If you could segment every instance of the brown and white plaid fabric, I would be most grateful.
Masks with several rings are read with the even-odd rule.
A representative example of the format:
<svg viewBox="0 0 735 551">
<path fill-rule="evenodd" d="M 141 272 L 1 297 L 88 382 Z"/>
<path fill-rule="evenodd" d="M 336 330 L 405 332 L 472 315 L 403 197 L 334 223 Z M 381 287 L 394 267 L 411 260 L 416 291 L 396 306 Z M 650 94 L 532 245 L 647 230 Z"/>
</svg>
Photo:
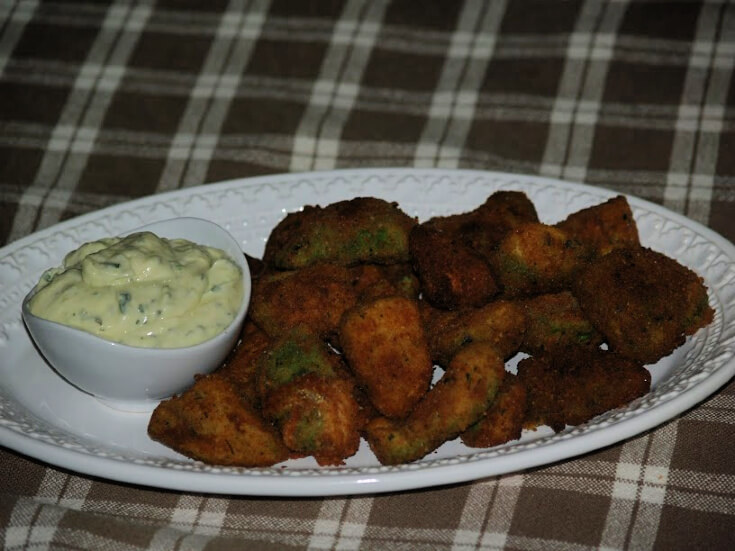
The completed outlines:
<svg viewBox="0 0 735 551">
<path fill-rule="evenodd" d="M 729 2 L 513 1 L 256 0 L 67 2 L 0 0 L 0 245 L 79 214 L 167 190 L 259 174 L 351 167 L 399 166 L 490 169 L 555 177 L 607 187 L 649 199 L 690 217 L 735 241 L 735 5 Z M 54 468 L 0 448 L 0 536 L 5 548 L 100 549 L 609 549 L 735 549 L 735 384 L 731 383 L 695 409 L 639 437 L 579 458 L 528 471 L 450 487 L 375 496 L 315 499 L 272 499 L 180 493 L 116 484 Z"/>
</svg>

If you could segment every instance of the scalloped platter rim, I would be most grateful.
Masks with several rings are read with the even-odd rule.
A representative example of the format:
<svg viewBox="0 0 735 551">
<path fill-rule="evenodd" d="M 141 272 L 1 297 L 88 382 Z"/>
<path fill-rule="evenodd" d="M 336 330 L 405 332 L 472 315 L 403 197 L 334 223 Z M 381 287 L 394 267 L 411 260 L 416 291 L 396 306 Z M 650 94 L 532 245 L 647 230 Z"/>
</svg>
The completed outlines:
<svg viewBox="0 0 735 551">
<path fill-rule="evenodd" d="M 555 223 L 576 210 L 602 202 L 618 194 L 606 189 L 535 176 L 471 170 L 377 168 L 274 175 L 227 181 L 150 196 L 77 217 L 23 238 L 0 250 L 0 445 L 55 466 L 115 481 L 176 490 L 236 495 L 301 496 L 355 495 L 441 486 L 510 473 L 574 457 L 625 440 L 674 418 L 714 393 L 735 375 L 735 245 L 698 223 L 651 202 L 628 196 L 644 245 L 672 256 L 704 277 L 716 315 L 712 324 L 692 337 L 672 355 L 651 366 L 652 392 L 628 405 L 556 434 L 546 428 L 524 432 L 522 439 L 491 449 L 472 449 L 452 440 L 422 460 L 403 466 L 381 466 L 363 441 L 357 454 L 340 467 L 320 467 L 310 458 L 292 460 L 265 470 L 210 466 L 184 457 L 147 438 L 146 429 L 149 413 L 115 411 L 68 384 L 49 367 L 34 347 L 20 318 L 20 302 L 46 268 L 59 263 L 67 251 L 87 240 L 121 233 L 146 223 L 178 216 L 193 216 L 211 219 L 230 231 L 248 254 L 261 255 L 267 234 L 284 215 L 306 204 L 326 204 L 342 199 L 370 195 L 398 202 L 406 212 L 421 219 L 470 210 L 482 203 L 494 190 L 509 189 L 524 191 L 535 204 L 542 222 Z"/>
</svg>

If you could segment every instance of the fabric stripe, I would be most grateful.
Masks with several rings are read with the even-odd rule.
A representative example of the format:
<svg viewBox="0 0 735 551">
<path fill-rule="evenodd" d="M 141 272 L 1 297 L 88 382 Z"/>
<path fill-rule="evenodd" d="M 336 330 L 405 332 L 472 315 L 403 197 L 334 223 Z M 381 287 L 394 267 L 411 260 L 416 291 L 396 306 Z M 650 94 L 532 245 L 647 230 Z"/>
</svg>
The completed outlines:
<svg viewBox="0 0 735 551">
<path fill-rule="evenodd" d="M 0 5 L 0 22 L 2 22 L 0 41 L 0 77 L 4 72 L 7 64 L 11 57 L 11 53 L 22 35 L 26 25 L 31 19 L 35 17 L 38 4 L 37 0 L 21 0 L 17 2 L 7 2 Z"/>
<path fill-rule="evenodd" d="M 480 541 L 480 549 L 493 549 L 502 548 L 506 545 L 508 536 L 510 532 L 518 498 L 521 490 L 528 478 L 522 474 L 501 477 L 498 481 L 497 488 L 497 494 L 492 502 L 492 506 L 488 513 L 487 522 Z"/>
<path fill-rule="evenodd" d="M 617 2 L 613 4 L 606 4 L 600 18 L 599 26 L 590 38 L 589 53 L 590 62 L 583 74 L 583 81 L 579 99 L 575 106 L 572 119 L 572 128 L 565 165 L 562 171 L 562 177 L 578 181 L 586 180 L 587 167 L 594 138 L 594 126 L 596 122 L 604 89 L 606 73 L 615 43 L 615 33 L 625 11 L 624 2 Z"/>
<path fill-rule="evenodd" d="M 175 507 L 171 512 L 170 521 L 170 526 L 157 530 L 152 539 L 151 544 L 151 549 L 171 549 L 177 547 L 193 550 L 205 548 L 208 542 L 221 533 L 226 517 L 228 503 L 226 499 L 218 498 L 208 498 L 195 495 L 182 495 Z"/>
<path fill-rule="evenodd" d="M 358 85 L 376 37 L 378 25 L 386 6 L 385 1 L 367 2 L 360 0 L 350 0 L 345 6 L 335 28 L 318 77 L 312 89 L 307 108 L 295 133 L 290 167 L 291 171 L 334 168 L 339 151 L 337 145 L 344 123 L 357 95 Z"/>
<path fill-rule="evenodd" d="M 497 546 L 502 547 L 505 537 L 497 533 L 493 534 L 489 527 L 490 519 L 493 513 L 494 503 L 500 491 L 500 480 L 496 478 L 472 486 L 469 490 L 458 528 L 455 534 L 452 549 L 457 551 L 469 549 L 476 549 L 488 546 Z"/>
<path fill-rule="evenodd" d="M 699 135 L 694 163 L 692 182 L 685 211 L 688 216 L 705 224 L 709 222 L 709 216 L 716 171 L 717 158 L 720 145 L 720 133 L 727 128 L 725 122 L 726 113 L 724 107 L 727 101 L 733 75 L 733 65 L 732 61 L 735 57 L 735 6 L 727 4 L 720 13 L 719 22 L 720 36 L 713 50 L 711 67 L 700 116 Z"/>
<path fill-rule="evenodd" d="M 347 501 L 343 499 L 325 499 L 322 504 L 317 517 L 314 523 L 309 545 L 309 549 L 330 549 L 334 548 L 340 529 L 347 506 Z"/>
<path fill-rule="evenodd" d="M 212 106 L 215 91 L 222 86 L 228 69 L 242 69 L 250 53 L 236 47 L 236 34 L 240 34 L 249 25 L 258 27 L 263 23 L 260 9 L 263 5 L 258 4 L 257 15 L 246 17 L 243 11 L 246 3 L 242 0 L 231 0 L 222 15 L 212 44 L 209 49 L 207 57 L 194 85 L 187 105 L 169 149 L 166 164 L 157 187 L 158 192 L 179 188 L 183 184 L 190 158 L 196 148 L 203 162 L 212 156 L 206 152 L 215 146 L 214 136 L 200 135 L 208 115 L 217 118 L 219 125 L 213 119 L 209 119 L 209 125 L 217 126 L 221 125 L 222 115 L 212 114 L 221 112 Z M 237 83 L 227 79 L 227 89 L 231 90 Z M 246 45 L 252 37 L 247 32 Z M 226 112 L 227 101 L 222 104 Z M 232 54 L 236 48 L 238 55 Z M 255 30 L 250 26 L 249 31 Z"/>
<path fill-rule="evenodd" d="M 414 165 L 418 167 L 440 166 L 453 169 L 459 166 L 460 155 L 474 115 L 478 92 L 484 76 L 484 70 L 493 53 L 497 33 L 505 6 L 505 1 L 488 4 L 470 2 L 465 5 L 452 38 L 437 89 L 433 96 L 428 119 L 416 148 Z"/>
<path fill-rule="evenodd" d="M 663 199 L 668 208 L 682 212 L 686 210 L 688 198 L 694 185 L 701 185 L 709 179 L 705 173 L 696 178 L 697 184 L 693 182 L 694 178 L 690 174 L 695 164 L 702 165 L 695 160 L 695 156 L 700 157 L 699 148 L 709 148 L 703 134 L 702 119 L 706 110 L 711 117 L 712 111 L 705 103 L 705 96 L 715 93 L 720 105 L 723 104 L 721 90 L 708 90 L 714 66 L 714 61 L 717 44 L 715 35 L 718 31 L 722 6 L 703 6 L 698 22 L 694 45 L 691 50 L 676 126 L 670 162 L 670 171 L 667 176 Z M 706 222 L 707 212 L 699 213 L 706 217 L 699 220 Z M 717 151 L 717 144 L 713 144 L 715 156 Z M 723 93 L 727 94 L 728 80 Z M 705 190 L 705 201 L 709 200 Z"/>
<path fill-rule="evenodd" d="M 388 3 L 382 1 L 370 2 L 363 8 L 354 7 L 353 15 L 361 20 L 353 31 L 351 24 L 339 24 L 334 39 L 347 41 L 347 36 L 354 32 L 354 38 L 348 39 L 354 42 L 354 47 L 349 48 L 339 74 L 333 83 L 328 84 L 323 81 L 318 84 L 321 86 L 333 86 L 330 93 L 332 100 L 327 103 L 327 111 L 319 124 L 314 154 L 313 168 L 319 170 L 331 169 L 336 167 L 339 154 L 339 140 L 345 123 L 358 95 L 360 81 L 376 40 L 379 28 L 378 22 L 382 19 Z M 349 4 L 346 9 L 346 15 L 352 10 Z"/>
<path fill-rule="evenodd" d="M 668 468 L 676 439 L 676 423 L 669 423 L 659 432 L 625 444 L 616 471 L 610 508 L 601 540 L 602 547 L 613 549 L 636 548 L 652 548 L 655 541 L 661 509 L 664 501 L 668 476 Z"/>
<path fill-rule="evenodd" d="M 100 31 L 77 77 L 66 104 L 50 137 L 46 151 L 34 180 L 22 197 L 10 234 L 10 239 L 17 238 L 39 228 L 48 226 L 58 221 L 85 165 L 112 94 L 121 79 L 122 72 L 113 68 L 105 68 L 103 64 L 110 60 L 118 67 L 125 63 L 150 12 L 150 6 L 140 5 L 131 10 L 126 2 L 110 6 Z M 55 193 L 55 203 L 48 209 L 43 202 L 53 189 Z"/>
<path fill-rule="evenodd" d="M 599 2 L 585 2 L 581 8 L 575 29 L 569 39 L 564 66 L 554 104 L 550 116 L 550 129 L 540 169 L 541 174 L 557 178 L 562 175 L 569 151 L 570 139 L 578 110 L 584 108 L 580 97 L 594 40 L 594 31 L 598 28 L 604 4 Z"/>
<path fill-rule="evenodd" d="M 47 469 L 46 473 L 39 486 L 35 500 L 20 499 L 14 505 L 8 530 L 5 535 L 5 548 L 33 547 L 34 548 L 45 547 L 53 542 L 58 528 L 68 508 L 81 509 L 84 504 L 92 484 L 91 480 L 74 477 L 53 469 Z"/>
<path fill-rule="evenodd" d="M 241 28 L 232 47 L 232 52 L 221 75 L 217 78 L 210 92 L 213 96 L 198 132 L 193 142 L 188 165 L 182 181 L 183 186 L 201 185 L 205 181 L 209 163 L 212 159 L 221 129 L 227 115 L 230 104 L 235 95 L 239 85 L 240 77 L 252 54 L 254 44 L 261 30 L 270 2 L 258 1 L 249 7 L 243 6 L 244 16 L 241 22 Z"/>
<path fill-rule="evenodd" d="M 366 529 L 369 524 L 369 520 L 370 514 L 376 500 L 371 497 L 356 497 L 348 500 L 346 510 L 337 535 L 334 545 L 334 549 L 346 550 L 358 550 L 362 548 L 363 539 Z"/>
</svg>

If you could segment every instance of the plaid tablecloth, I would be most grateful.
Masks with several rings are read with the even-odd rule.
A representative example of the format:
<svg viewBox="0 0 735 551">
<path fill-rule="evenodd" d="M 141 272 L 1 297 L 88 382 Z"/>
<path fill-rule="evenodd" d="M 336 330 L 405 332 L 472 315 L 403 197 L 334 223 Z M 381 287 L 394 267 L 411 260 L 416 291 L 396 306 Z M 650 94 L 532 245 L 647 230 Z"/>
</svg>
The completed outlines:
<svg viewBox="0 0 735 551">
<path fill-rule="evenodd" d="M 55 2 L 1 0 L 0 19 L 0 245 L 77 215 L 151 194 L 238 177 L 331 168 L 399 166 L 490 169 L 554 177 L 601 186 L 652 200 L 706 225 L 733 241 L 735 234 L 735 6 L 729 2 L 465 1 L 312 1 L 262 0 Z M 735 384 L 730 383 L 696 408 L 640 436 L 584 456 L 545 467 L 458 485 L 383 495 L 339 498 L 277 499 L 183 493 L 118 484 L 58 469 L 0 447 L 0 538 L 6 548 L 205 549 L 732 549 L 735 542 Z"/>
</svg>

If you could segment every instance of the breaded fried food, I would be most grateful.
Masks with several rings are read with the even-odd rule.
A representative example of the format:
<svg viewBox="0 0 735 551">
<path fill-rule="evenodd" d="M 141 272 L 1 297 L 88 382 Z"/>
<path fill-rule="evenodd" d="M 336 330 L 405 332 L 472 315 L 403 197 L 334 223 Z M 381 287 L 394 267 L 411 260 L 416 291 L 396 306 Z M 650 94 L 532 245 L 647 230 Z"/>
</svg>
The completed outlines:
<svg viewBox="0 0 735 551">
<path fill-rule="evenodd" d="M 261 355 L 268 347 L 271 341 L 267 334 L 255 325 L 249 317 L 245 321 L 240 339 L 234 350 L 219 369 L 218 373 L 230 380 L 234 385 L 241 397 L 250 404 L 257 405 L 259 400 L 257 385 L 258 362 Z"/>
<path fill-rule="evenodd" d="M 153 412 L 148 427 L 149 436 L 182 454 L 209 464 L 251 467 L 263 467 L 272 465 L 288 459 L 289 453 L 275 428 L 263 419 L 255 408 L 243 400 L 232 381 L 217 372 L 197 379 L 192 387 L 180 395 L 161 402 Z"/>
<path fill-rule="evenodd" d="M 361 413 L 354 395 L 354 382 L 348 378 L 325 378 L 311 373 L 299 377 L 271 392 L 265 401 L 263 411 L 266 417 L 274 420 L 280 430 L 283 441 L 290 450 L 302 455 L 312 455 L 320 465 L 338 465 L 357 451 L 360 439 Z"/>
<path fill-rule="evenodd" d="M 265 263 L 261 259 L 252 256 L 246 253 L 244 253 L 248 266 L 252 280 L 256 279 L 264 272 L 265 268 Z"/>
<path fill-rule="evenodd" d="M 364 300 L 386 296 L 402 296 L 413 299 L 418 298 L 420 291 L 420 284 L 409 263 L 400 263 L 389 265 L 364 264 L 350 268 L 353 274 L 355 291 L 358 295 L 358 300 Z"/>
<path fill-rule="evenodd" d="M 585 346 L 598 347 L 603 342 L 603 338 L 586 317 L 572 293 L 567 290 L 560 293 L 539 295 L 521 302 L 526 313 L 527 325 L 526 332 L 520 347 L 521 351 L 534 355 L 547 353 L 562 352 L 568 347 L 577 346 Z"/>
<path fill-rule="evenodd" d="M 586 208 L 571 214 L 564 220 L 555 226 L 560 229 L 579 242 L 588 250 L 590 257 L 602 256 L 617 248 L 635 247 L 640 245 L 637 227 L 629 204 L 625 196 L 617 196 L 601 204 Z"/>
<path fill-rule="evenodd" d="M 535 207 L 525 193 L 518 191 L 497 191 L 489 196 L 487 200 L 475 210 L 465 213 L 443 217 L 434 217 L 426 222 L 426 226 L 443 232 L 462 242 L 473 251 L 488 260 L 497 246 L 509 231 L 521 225 L 526 223 L 539 221 Z"/>
<path fill-rule="evenodd" d="M 633 400 L 646 394 L 650 389 L 651 375 L 640 363 L 601 349 L 577 349 L 568 349 L 564 354 L 532 357 L 521 360 L 518 365 L 518 377 L 527 389 L 526 428 L 534 428 L 541 425 L 547 425 L 557 432 L 563 430 L 566 425 L 578 425 L 606 411 L 624 406 Z"/>
<path fill-rule="evenodd" d="M 556 292 L 568 289 L 575 276 L 584 266 L 590 257 L 585 248 L 561 229 L 541 223 L 529 223 L 515 228 L 504 237 L 494 254 L 491 263 L 496 280 L 502 288 L 502 298 L 516 298 Z"/>
<path fill-rule="evenodd" d="M 300 325 L 305 325 L 321 336 L 326 337 L 335 332 L 343 313 L 357 303 L 354 274 L 346 267 L 333 264 L 318 264 L 300 270 L 285 272 L 273 272 L 263 275 L 254 284 L 249 313 L 254 322 L 270 336 L 275 338 L 294 327 Z"/>
<path fill-rule="evenodd" d="M 330 262 L 345 265 L 364 263 L 389 264 L 408 261 L 408 234 L 417 221 L 403 212 L 396 203 L 370 197 L 360 197 L 355 199 L 337 202 L 324 207 L 316 206 L 307 206 L 301 211 L 288 214 L 272 231 L 267 242 L 263 259 L 267 265 L 281 269 L 298 269 L 320 262 Z"/>
<path fill-rule="evenodd" d="M 526 330 L 526 318 L 522 305 L 513 301 L 497 300 L 479 308 L 451 312 L 435 309 L 425 303 L 420 303 L 432 360 L 439 365 L 446 366 L 454 355 L 464 346 L 472 342 L 486 342 L 492 345 L 503 359 L 507 359 L 514 355 L 519 349 Z"/>
<path fill-rule="evenodd" d="M 314 374 L 322 378 L 331 379 L 337 377 L 342 368 L 342 361 L 339 355 L 331 351 L 327 344 L 306 326 L 301 325 L 291 329 L 273 342 L 259 357 L 257 368 L 257 389 L 260 397 L 264 399 L 276 389 L 297 379 L 308 374 Z"/>
<path fill-rule="evenodd" d="M 414 272 L 411 263 L 398 263 L 379 267 L 385 278 L 393 287 L 398 295 L 413 299 L 417 299 L 421 291 L 420 281 Z"/>
<path fill-rule="evenodd" d="M 578 279 L 573 290 L 586 316 L 605 337 L 611 349 L 625 356 L 643 363 L 654 363 L 684 343 L 686 337 L 712 322 L 714 312 L 708 302 L 707 289 L 699 276 L 675 260 L 643 246 L 624 249 L 617 249 L 591 263 Z"/>
<path fill-rule="evenodd" d="M 505 373 L 503 361 L 492 346 L 486 343 L 473 343 L 460 350 L 452 360 L 443 376 L 424 397 L 406 419 L 401 421 L 380 417 L 369 422 L 366 428 L 367 441 L 381 464 L 390 465 L 406 463 L 420 459 L 446 441 L 454 438 L 478 421 L 485 413 L 497 394 Z"/>
<path fill-rule="evenodd" d="M 526 388 L 513 373 L 506 372 L 501 386 L 495 399 L 488 409 L 486 415 L 479 421 L 471 426 L 460 435 L 464 444 L 470 447 L 492 447 L 521 438 L 526 410 Z"/>
<path fill-rule="evenodd" d="M 378 298 L 362 303 L 345 313 L 340 326 L 339 339 L 346 359 L 359 384 L 365 391 L 376 409 L 383 415 L 393 418 L 404 418 L 428 390 L 431 380 L 433 368 L 424 331 L 416 301 L 400 296 Z"/>
<path fill-rule="evenodd" d="M 277 424 L 286 447 L 300 455 L 313 455 L 320 464 L 338 464 L 355 453 L 359 444 L 359 430 L 364 423 L 361 408 L 356 400 L 354 383 L 343 366 L 340 356 L 330 350 L 326 343 L 304 326 L 298 326 L 279 338 L 260 357 L 258 369 L 258 388 L 263 408 L 263 416 Z"/>
<path fill-rule="evenodd" d="M 452 238 L 451 234 L 423 225 L 414 226 L 410 234 L 409 245 L 412 262 L 419 279 L 424 298 L 437 307 L 452 310 L 471 307 L 478 307 L 488 303 L 498 290 L 488 263 L 481 257 L 476 254 L 458 238 Z"/>
</svg>

